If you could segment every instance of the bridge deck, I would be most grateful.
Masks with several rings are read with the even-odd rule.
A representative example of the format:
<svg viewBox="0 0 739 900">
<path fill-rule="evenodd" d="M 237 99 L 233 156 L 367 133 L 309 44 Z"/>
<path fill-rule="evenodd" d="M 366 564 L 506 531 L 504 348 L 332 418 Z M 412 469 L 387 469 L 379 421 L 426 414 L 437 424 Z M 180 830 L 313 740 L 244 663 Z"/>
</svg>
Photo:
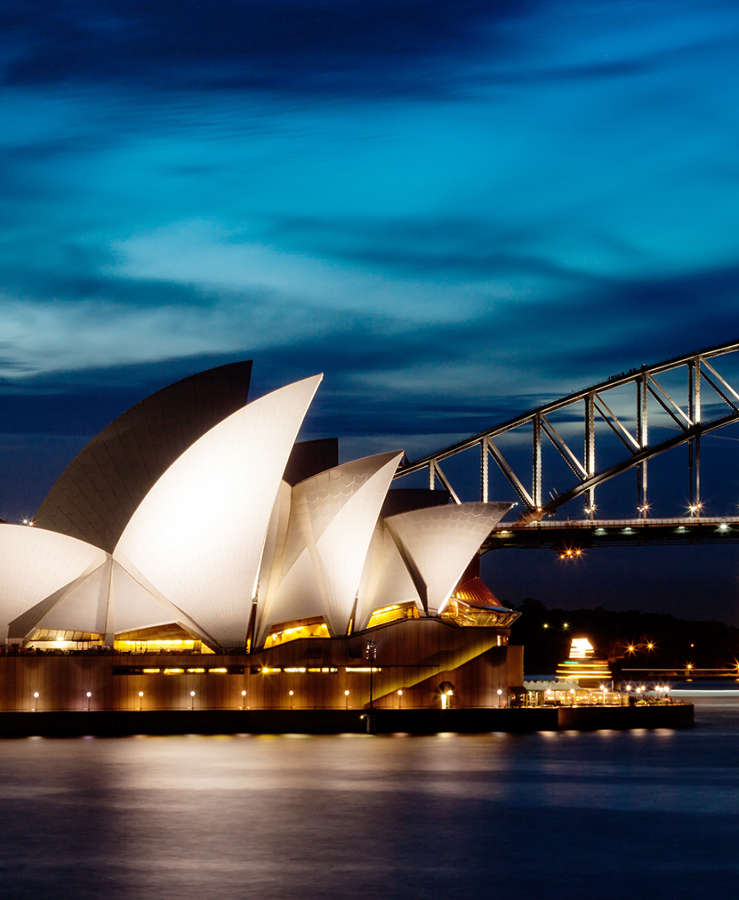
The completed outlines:
<svg viewBox="0 0 739 900">
<path fill-rule="evenodd" d="M 601 546 L 645 544 L 675 544 L 701 542 L 715 542 L 732 543 L 739 542 L 739 518 L 712 517 L 688 518 L 659 518 L 575 520 L 547 520 L 526 525 L 512 525 L 500 524 L 493 530 L 483 546 L 483 551 L 509 547 L 520 548 L 547 548 L 559 550 L 569 547 L 591 548 Z"/>
</svg>

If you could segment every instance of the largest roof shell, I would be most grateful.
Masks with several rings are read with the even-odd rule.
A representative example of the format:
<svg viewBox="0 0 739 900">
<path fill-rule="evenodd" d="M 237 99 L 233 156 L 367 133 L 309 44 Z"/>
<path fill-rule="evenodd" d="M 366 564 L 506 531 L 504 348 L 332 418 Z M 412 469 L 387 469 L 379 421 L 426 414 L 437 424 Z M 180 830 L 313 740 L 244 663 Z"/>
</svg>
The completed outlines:
<svg viewBox="0 0 739 900">
<path fill-rule="evenodd" d="M 47 495 L 33 519 L 37 526 L 84 540 L 110 552 L 145 495 L 174 460 L 213 426 L 247 402 L 252 361 L 243 361 L 206 370 L 172 384 L 148 397 L 118 417 L 94 438 L 67 467 Z"/>
<path fill-rule="evenodd" d="M 169 468 L 147 494 L 126 527 L 114 551 L 114 558 L 137 569 L 161 594 L 192 617 L 223 648 L 244 646 L 252 596 L 255 591 L 269 522 L 285 466 L 303 418 L 323 376 L 317 375 L 281 388 L 233 413 L 192 444 Z"/>
</svg>

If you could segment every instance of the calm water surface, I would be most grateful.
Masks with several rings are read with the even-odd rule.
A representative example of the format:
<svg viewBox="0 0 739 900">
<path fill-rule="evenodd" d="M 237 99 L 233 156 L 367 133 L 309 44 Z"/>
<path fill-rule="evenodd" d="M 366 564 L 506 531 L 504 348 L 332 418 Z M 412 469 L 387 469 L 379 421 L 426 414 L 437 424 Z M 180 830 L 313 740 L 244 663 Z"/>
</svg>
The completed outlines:
<svg viewBox="0 0 739 900">
<path fill-rule="evenodd" d="M 28 739 L 0 742 L 0 894 L 5 897 L 214 898 L 251 897 L 499 897 L 700 898 L 715 892 L 724 897 L 738 896 L 739 868 L 739 694 L 699 699 L 696 730 L 430 737 L 154 737 L 65 740 Z"/>
</svg>

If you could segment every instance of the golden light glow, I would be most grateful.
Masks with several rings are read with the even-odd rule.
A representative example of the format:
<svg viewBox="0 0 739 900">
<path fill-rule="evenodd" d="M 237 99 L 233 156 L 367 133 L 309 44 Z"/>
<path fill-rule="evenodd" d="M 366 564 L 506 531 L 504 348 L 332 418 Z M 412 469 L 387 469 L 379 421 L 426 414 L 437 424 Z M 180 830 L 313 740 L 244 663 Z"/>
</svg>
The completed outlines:
<svg viewBox="0 0 739 900">
<path fill-rule="evenodd" d="M 382 671 L 382 669 L 378 667 L 345 667 L 345 672 L 350 673 L 374 673 Z"/>
<path fill-rule="evenodd" d="M 567 548 L 558 555 L 561 560 L 570 560 L 579 559 L 583 556 L 583 552 L 581 548 L 577 547 L 578 548 Z"/>
<path fill-rule="evenodd" d="M 594 647 L 586 636 L 572 638 L 570 649 L 569 658 L 558 665 L 556 672 L 558 678 L 576 679 L 580 681 L 596 679 L 600 682 L 611 677 L 610 669 L 606 660 L 594 658 Z"/>
<path fill-rule="evenodd" d="M 572 638 L 570 650 L 570 659 L 584 659 L 592 657 L 595 649 L 587 637 Z"/>
<path fill-rule="evenodd" d="M 189 673 L 204 673 L 205 669 L 201 667 L 191 667 L 187 669 L 188 674 Z"/>
<path fill-rule="evenodd" d="M 330 634 L 327 625 L 321 616 L 292 623 L 283 623 L 275 627 L 268 635 L 265 641 L 265 649 L 291 641 L 304 638 L 329 638 Z"/>
<path fill-rule="evenodd" d="M 147 640 L 119 639 L 114 639 L 114 650 L 131 653 L 153 653 L 165 651 L 192 651 L 210 655 L 214 652 L 199 640 L 191 639 L 162 639 Z"/>
<path fill-rule="evenodd" d="M 306 673 L 306 667 L 287 667 L 283 670 L 287 673 Z"/>
<path fill-rule="evenodd" d="M 176 675 L 183 674 L 184 670 L 181 668 L 164 668 L 164 675 Z"/>
<path fill-rule="evenodd" d="M 161 672 L 160 668 L 145 668 L 142 670 L 144 674 L 157 674 Z"/>
<path fill-rule="evenodd" d="M 225 667 L 215 667 L 211 668 L 208 668 L 208 674 L 226 674 L 229 670 Z"/>
<path fill-rule="evenodd" d="M 420 613 L 414 602 L 408 602 L 410 603 L 394 604 L 377 609 L 371 615 L 366 628 L 373 628 L 391 622 L 403 619 L 419 619 Z"/>
</svg>

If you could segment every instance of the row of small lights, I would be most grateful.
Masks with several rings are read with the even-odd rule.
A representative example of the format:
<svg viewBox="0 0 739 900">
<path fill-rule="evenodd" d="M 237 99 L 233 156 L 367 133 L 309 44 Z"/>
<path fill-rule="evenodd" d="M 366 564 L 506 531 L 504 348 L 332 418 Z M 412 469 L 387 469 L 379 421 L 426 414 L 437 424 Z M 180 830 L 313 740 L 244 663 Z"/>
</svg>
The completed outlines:
<svg viewBox="0 0 739 900">
<path fill-rule="evenodd" d="M 93 695 L 91 691 L 88 691 L 84 693 L 89 702 Z M 404 692 L 402 689 L 398 689 L 395 694 L 400 698 L 403 696 Z M 139 700 L 143 699 L 145 694 L 143 690 L 139 690 L 138 693 Z M 188 695 L 194 699 L 197 694 L 196 690 L 191 690 Z M 33 696 L 34 700 L 38 700 L 40 696 L 39 691 L 34 691 Z M 347 703 L 351 692 L 348 688 L 344 692 L 345 699 L 347 697 Z M 241 692 L 242 699 L 246 697 L 247 692 L 244 688 Z M 288 691 L 288 696 L 292 698 L 295 692 L 292 689 Z M 454 691 L 450 690 L 446 692 L 448 696 L 452 695 Z M 503 692 L 499 690 L 498 692 L 499 696 Z"/>
<path fill-rule="evenodd" d="M 691 516 L 695 516 L 701 512 L 704 506 L 703 502 L 700 502 L 688 504 L 687 509 Z M 647 503 L 636 506 L 636 510 L 644 516 L 646 517 L 647 512 L 651 509 L 651 505 Z M 598 507 L 594 504 L 584 507 L 585 514 L 593 516 Z"/>
</svg>

